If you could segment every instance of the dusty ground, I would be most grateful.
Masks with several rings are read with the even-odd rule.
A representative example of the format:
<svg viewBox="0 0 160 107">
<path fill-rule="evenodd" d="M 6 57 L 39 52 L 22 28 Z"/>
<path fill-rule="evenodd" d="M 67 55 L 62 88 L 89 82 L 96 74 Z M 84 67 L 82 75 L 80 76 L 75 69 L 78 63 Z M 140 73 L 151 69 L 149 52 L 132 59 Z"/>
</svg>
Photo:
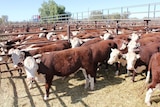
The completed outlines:
<svg viewBox="0 0 160 107">
<path fill-rule="evenodd" d="M 11 78 L 9 73 L 2 73 L 1 77 L 0 102 L 0 107 L 146 107 L 146 104 L 144 102 L 145 95 L 146 89 L 145 91 L 144 85 L 145 77 L 140 75 L 136 76 L 136 82 L 134 83 L 131 82 L 131 77 L 126 77 L 125 78 L 126 74 L 122 74 L 118 77 L 114 76 L 114 67 L 108 67 L 110 68 L 108 72 L 104 72 L 104 70 L 100 70 L 98 73 L 97 78 L 97 82 L 95 85 L 95 90 L 93 91 L 88 90 L 90 89 L 85 90 L 84 87 L 85 80 L 81 72 L 77 73 L 74 77 L 70 77 L 64 80 L 60 78 L 53 81 L 53 84 L 50 91 L 50 98 L 48 101 L 44 101 L 43 98 L 45 90 L 44 88 L 44 84 L 40 83 L 35 83 L 33 89 L 29 90 L 27 87 L 25 78 L 25 74 L 20 77 L 17 71 L 13 71 L 13 77 Z M 160 95 L 159 97 L 160 91 L 159 93 L 158 91 L 153 94 L 152 99 L 152 106 L 150 107 L 160 107 Z M 5 68 L 5 67 L 1 65 L 2 72 Z"/>
</svg>

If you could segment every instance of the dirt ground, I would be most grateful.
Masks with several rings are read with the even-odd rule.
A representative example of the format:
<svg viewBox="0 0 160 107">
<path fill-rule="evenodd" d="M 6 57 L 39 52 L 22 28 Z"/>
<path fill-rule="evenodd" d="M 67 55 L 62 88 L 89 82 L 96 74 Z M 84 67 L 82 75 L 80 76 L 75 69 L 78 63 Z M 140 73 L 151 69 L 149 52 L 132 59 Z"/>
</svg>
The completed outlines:
<svg viewBox="0 0 160 107">
<path fill-rule="evenodd" d="M 115 71 L 114 66 L 113 66 L 108 68 L 110 69 L 106 72 L 103 70 L 98 71 L 97 77 L 97 81 L 95 85 L 95 90 L 93 91 L 88 90 L 90 89 L 84 89 L 84 85 L 85 81 L 82 72 L 78 72 L 74 77 L 70 77 L 64 80 L 61 79 L 63 78 L 57 78 L 53 80 L 51 89 L 50 90 L 50 95 L 49 100 L 45 101 L 44 102 L 43 98 L 45 91 L 44 84 L 42 83 L 35 83 L 33 88 L 29 90 L 26 83 L 25 74 L 21 76 L 20 77 L 17 71 L 13 71 L 13 77 L 11 77 L 9 72 L 1 74 L 1 78 L 0 101 L 0 107 L 146 107 L 146 103 L 145 105 L 144 101 L 146 91 L 144 83 L 145 81 L 145 76 L 139 75 L 137 75 L 135 79 L 137 81 L 134 83 L 131 82 L 131 77 L 126 77 L 127 74 L 121 74 L 120 76 L 116 76 L 114 75 Z M 160 107 L 160 91 L 155 91 L 151 98 L 152 102 L 152 106 L 150 107 Z M 1 70 L 3 71 L 6 67 L 1 65 Z"/>
</svg>

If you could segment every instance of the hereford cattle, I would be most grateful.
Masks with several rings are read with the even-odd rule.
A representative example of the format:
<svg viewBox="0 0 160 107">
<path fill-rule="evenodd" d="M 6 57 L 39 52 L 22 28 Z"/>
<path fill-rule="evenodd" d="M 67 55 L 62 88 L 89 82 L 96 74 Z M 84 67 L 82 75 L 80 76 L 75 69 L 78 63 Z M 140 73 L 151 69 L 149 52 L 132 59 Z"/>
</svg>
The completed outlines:
<svg viewBox="0 0 160 107">
<path fill-rule="evenodd" d="M 156 32 L 154 33 L 149 33 L 143 34 L 142 33 L 141 38 L 151 37 L 158 36 L 160 35 L 160 32 Z"/>
<path fill-rule="evenodd" d="M 46 90 L 46 94 L 44 98 L 46 100 L 49 96 L 49 90 L 51 86 L 52 80 L 54 75 L 61 76 L 67 76 L 76 71 L 81 67 L 85 69 L 86 71 L 86 73 L 84 72 L 86 80 L 85 88 L 87 88 L 89 85 L 90 82 L 91 91 L 92 90 L 94 89 L 94 78 L 96 77 L 96 73 L 93 59 L 92 54 L 92 50 L 88 47 L 76 47 L 78 48 L 73 48 L 60 51 L 49 52 L 39 55 L 38 59 L 35 60 L 34 58 L 30 56 L 26 58 L 25 57 L 24 63 L 23 63 L 23 57 L 19 57 L 18 59 L 20 60 L 16 60 L 18 66 L 22 65 L 22 62 L 24 65 L 24 68 L 26 72 L 28 80 L 33 80 L 37 71 L 39 75 L 40 73 L 45 74 L 46 84 L 45 86 Z M 14 57 L 16 53 L 14 53 L 13 55 L 12 53 L 12 58 Z M 23 55 L 22 52 L 19 51 L 19 54 Z M 38 56 L 37 54 L 36 56 Z"/>
<path fill-rule="evenodd" d="M 58 51 L 66 49 L 71 48 L 71 46 L 69 42 L 65 40 L 60 40 L 52 44 L 42 46 L 42 47 L 35 48 L 31 48 L 28 50 L 28 48 L 22 50 L 24 51 L 28 51 L 29 53 L 29 54 L 33 56 L 33 55 L 40 54 L 45 52 Z"/>
<path fill-rule="evenodd" d="M 81 46 L 87 46 L 101 41 L 103 40 L 100 38 L 94 38 L 92 39 L 91 39 L 83 43 Z"/>
<path fill-rule="evenodd" d="M 160 42 L 160 37 L 156 36 L 154 37 L 150 37 L 142 38 L 137 41 L 140 45 L 141 46 L 148 45 L 146 44 L 151 43 L 158 42 L 156 43 Z"/>
<path fill-rule="evenodd" d="M 96 68 L 97 70 L 98 64 L 98 63 L 101 64 L 105 64 L 106 66 L 106 68 L 108 68 L 108 64 L 107 61 L 108 61 L 111 50 L 111 48 L 117 48 L 117 44 L 112 40 L 102 40 L 98 42 L 96 42 L 96 43 L 85 46 L 83 47 L 89 47 L 92 51 L 92 57 L 94 64 L 94 65 Z"/>
<path fill-rule="evenodd" d="M 148 85 L 145 99 L 145 103 L 149 106 L 151 105 L 150 99 L 152 94 L 155 90 L 156 89 L 160 89 L 160 53 L 158 52 L 156 53 L 154 53 L 151 58 L 149 64 L 148 69 L 149 71 L 147 72 L 151 72 L 152 76 L 152 80 L 150 84 Z M 148 73 L 147 76 L 150 76 L 150 73 Z M 149 81 L 148 79 L 147 82 Z"/>
<path fill-rule="evenodd" d="M 134 77 L 136 76 L 134 76 L 136 73 L 135 68 L 137 68 L 137 66 L 141 66 L 143 68 L 142 71 L 146 70 L 145 68 L 147 67 L 148 69 L 148 66 L 150 59 L 152 55 L 153 54 L 157 52 L 159 52 L 159 50 L 160 44 L 158 43 L 149 43 L 148 45 L 144 46 L 140 46 L 138 50 L 138 52 L 134 52 L 133 50 L 133 52 L 129 52 L 123 56 L 126 56 L 127 64 L 127 70 L 133 71 L 134 73 L 132 81 L 133 80 L 134 82 Z"/>
</svg>

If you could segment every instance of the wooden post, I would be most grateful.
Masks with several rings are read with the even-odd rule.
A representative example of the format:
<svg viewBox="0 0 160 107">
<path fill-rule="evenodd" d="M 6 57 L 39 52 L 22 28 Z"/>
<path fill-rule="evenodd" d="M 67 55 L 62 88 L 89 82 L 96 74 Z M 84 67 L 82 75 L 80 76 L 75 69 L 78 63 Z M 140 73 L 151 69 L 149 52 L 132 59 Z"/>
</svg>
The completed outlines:
<svg viewBox="0 0 160 107">
<path fill-rule="evenodd" d="M 95 28 L 97 28 L 97 21 L 95 21 Z"/>
<path fill-rule="evenodd" d="M 146 23 L 146 33 L 149 29 L 149 25 L 148 27 L 149 21 L 152 21 L 148 19 L 147 19 L 143 21 L 147 22 Z"/>
<path fill-rule="evenodd" d="M 67 27 L 67 31 L 68 41 L 70 44 L 70 25 L 68 23 Z"/>
<path fill-rule="evenodd" d="M 118 36 L 118 32 L 119 24 L 119 20 L 117 20 L 116 23 L 116 33 Z"/>
</svg>

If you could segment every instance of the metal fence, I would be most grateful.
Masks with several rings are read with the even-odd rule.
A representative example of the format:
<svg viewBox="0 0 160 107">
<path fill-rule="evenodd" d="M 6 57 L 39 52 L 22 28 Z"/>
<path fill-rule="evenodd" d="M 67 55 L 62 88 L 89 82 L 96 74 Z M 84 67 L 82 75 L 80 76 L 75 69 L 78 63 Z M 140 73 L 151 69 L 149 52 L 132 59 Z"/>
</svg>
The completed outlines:
<svg viewBox="0 0 160 107">
<path fill-rule="evenodd" d="M 101 21 L 112 20 L 139 20 L 150 19 L 155 20 L 160 19 L 160 2 L 156 3 L 153 3 L 140 5 L 128 6 L 122 7 L 112 8 L 97 10 L 90 10 L 82 12 L 72 13 L 70 14 L 72 15 L 64 14 L 58 15 L 51 17 L 53 16 L 47 17 L 42 17 L 41 20 L 44 20 L 44 18 L 46 22 L 50 22 L 67 21 L 90 21 L 97 20 Z M 118 14 L 119 16 L 118 18 L 114 18 L 108 17 L 113 15 L 115 15 L 113 14 Z M 100 12 L 100 14 L 95 14 L 97 15 L 91 14 L 95 11 Z M 122 17 L 126 15 L 128 15 L 128 17 Z M 91 18 L 91 17 L 97 17 L 92 19 Z"/>
</svg>

